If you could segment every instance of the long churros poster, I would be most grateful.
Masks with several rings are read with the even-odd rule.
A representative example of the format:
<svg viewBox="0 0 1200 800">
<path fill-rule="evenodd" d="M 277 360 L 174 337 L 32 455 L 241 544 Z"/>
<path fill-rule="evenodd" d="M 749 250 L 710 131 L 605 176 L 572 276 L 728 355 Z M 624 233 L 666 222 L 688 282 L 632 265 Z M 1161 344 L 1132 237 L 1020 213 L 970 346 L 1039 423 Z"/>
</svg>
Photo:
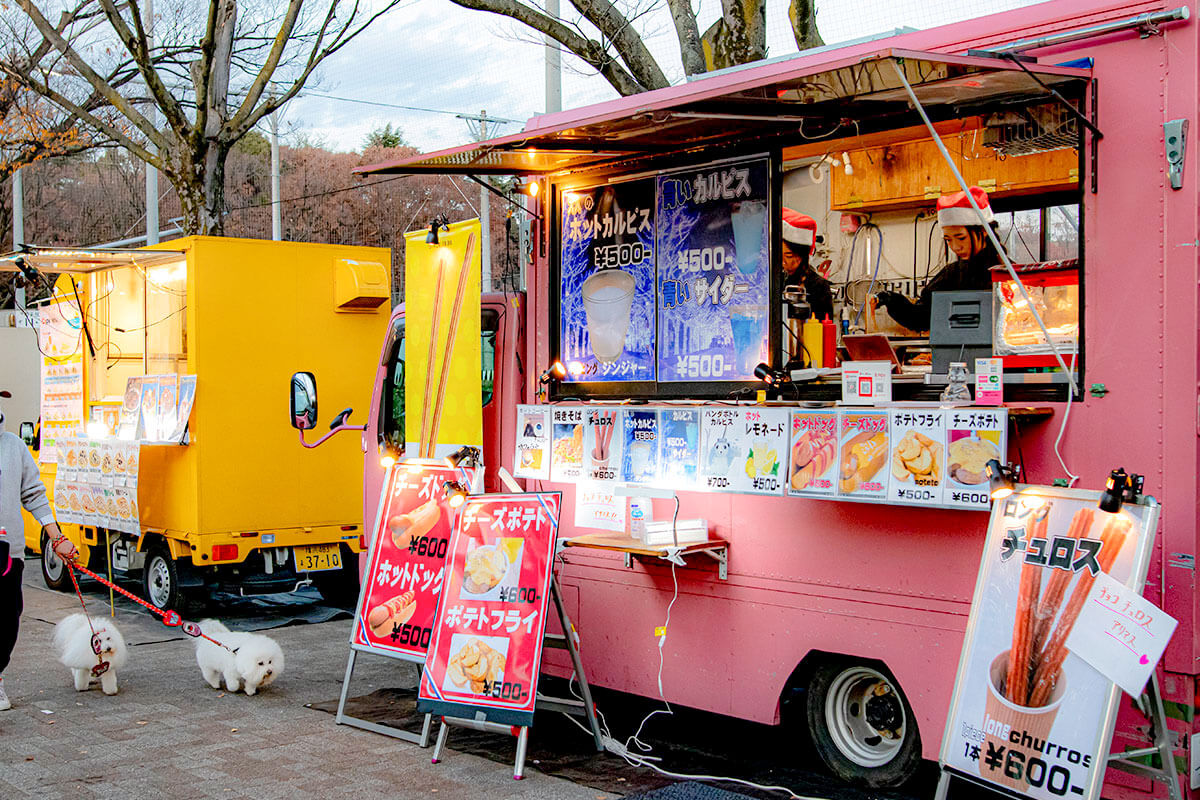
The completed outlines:
<svg viewBox="0 0 1200 800">
<path fill-rule="evenodd" d="M 427 243 L 427 227 L 405 234 L 406 246 L 406 374 L 410 376 L 406 386 L 406 449 L 410 455 L 429 458 L 445 456 L 464 444 L 482 448 L 480 295 L 481 277 L 481 240 L 479 219 L 451 224 L 448 230 L 439 229 L 438 244 Z"/>
<path fill-rule="evenodd" d="M 458 480 L 465 488 L 472 485 L 475 475 L 471 469 L 413 465 L 403 462 L 390 468 L 385 480 L 368 556 L 368 564 L 355 615 L 351 646 L 357 649 L 420 662 L 424 660 L 432 636 L 435 609 L 445 580 L 444 567 L 454 515 L 445 498 L 444 483 Z"/>
<path fill-rule="evenodd" d="M 550 588 L 552 559 L 559 522 L 560 495 L 556 493 L 494 494 L 469 498 L 459 511 L 446 560 L 446 581 L 437 606 L 436 628 L 418 693 L 418 711 L 524 726 L 532 724 Z"/>
<path fill-rule="evenodd" d="M 941 752 L 941 763 L 953 770 L 1030 798 L 1098 797 L 1114 723 L 1117 694 L 1114 683 L 1068 649 L 1067 642 L 1096 579 L 1103 573 L 1136 592 L 1142 588 L 1157 519 L 1157 505 L 1125 505 L 1115 514 L 1097 509 L 1098 492 L 1028 487 L 994 505 Z"/>
</svg>

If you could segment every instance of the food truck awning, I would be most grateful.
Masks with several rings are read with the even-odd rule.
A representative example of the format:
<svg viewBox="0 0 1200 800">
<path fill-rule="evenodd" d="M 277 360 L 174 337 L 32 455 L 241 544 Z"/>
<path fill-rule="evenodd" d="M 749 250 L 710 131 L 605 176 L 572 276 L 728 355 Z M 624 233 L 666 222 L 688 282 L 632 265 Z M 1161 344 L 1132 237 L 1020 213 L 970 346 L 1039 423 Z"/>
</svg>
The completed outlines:
<svg viewBox="0 0 1200 800">
<path fill-rule="evenodd" d="M 531 118 L 524 132 L 356 169 L 355 173 L 559 174 L 703 146 L 770 140 L 781 135 L 821 138 L 835 134 L 831 127 L 861 133 L 919 123 L 895 67 L 902 69 L 925 110 L 937 120 L 1010 105 L 1054 101 L 1047 87 L 1062 91 L 1090 80 L 1090 69 L 1015 63 L 1012 59 L 954 55 L 889 48 L 866 54 L 820 53 L 730 69 L 687 83 L 566 112 Z"/>
<path fill-rule="evenodd" d="M 62 273 L 85 274 L 99 270 L 136 265 L 144 268 L 181 260 L 186 254 L 182 251 L 169 250 L 43 247 L 27 245 L 22 250 L 0 255 L 0 272 L 12 272 L 20 270 L 19 261 L 43 273 Z"/>
</svg>

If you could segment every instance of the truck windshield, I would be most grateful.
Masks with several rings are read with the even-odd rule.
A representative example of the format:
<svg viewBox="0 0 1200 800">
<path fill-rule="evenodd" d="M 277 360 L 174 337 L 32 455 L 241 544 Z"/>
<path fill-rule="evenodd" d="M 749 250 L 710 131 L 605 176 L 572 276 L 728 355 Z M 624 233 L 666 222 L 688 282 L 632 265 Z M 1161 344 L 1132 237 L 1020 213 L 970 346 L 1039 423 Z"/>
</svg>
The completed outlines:
<svg viewBox="0 0 1200 800">
<path fill-rule="evenodd" d="M 405 447 L 405 335 L 404 322 L 400 319 L 393 330 L 392 341 L 386 364 L 385 382 L 382 390 L 379 426 L 381 442 L 394 452 L 400 452 Z M 486 407 L 493 400 L 495 375 L 495 345 L 499 327 L 499 316 L 494 310 L 484 309 L 481 320 L 481 405 Z"/>
</svg>

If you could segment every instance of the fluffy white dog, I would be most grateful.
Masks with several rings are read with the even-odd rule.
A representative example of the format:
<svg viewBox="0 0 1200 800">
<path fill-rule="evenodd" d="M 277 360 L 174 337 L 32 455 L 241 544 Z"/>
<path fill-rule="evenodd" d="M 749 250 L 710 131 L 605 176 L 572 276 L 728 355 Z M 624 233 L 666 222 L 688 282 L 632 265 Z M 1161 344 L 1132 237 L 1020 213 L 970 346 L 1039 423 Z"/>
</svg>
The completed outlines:
<svg viewBox="0 0 1200 800">
<path fill-rule="evenodd" d="M 102 660 L 108 663 L 108 669 L 99 676 L 100 687 L 106 695 L 114 695 L 118 692 L 117 671 L 127 663 L 128 653 L 124 639 L 113 621 L 107 617 L 91 617 L 91 626 L 83 613 L 76 613 L 65 618 L 56 625 L 52 641 L 60 662 L 72 671 L 75 689 L 79 691 L 86 691 L 93 680 L 92 670 Z"/>
<path fill-rule="evenodd" d="M 213 689 L 219 689 L 223 677 L 227 691 L 236 692 L 241 686 L 247 695 L 253 695 L 260 689 L 270 684 L 283 673 L 284 665 L 284 655 L 278 644 L 267 636 L 245 632 L 232 632 L 219 621 L 211 619 L 199 622 L 202 632 L 235 651 L 231 652 L 203 638 L 196 638 L 196 657 L 204 678 Z"/>
</svg>

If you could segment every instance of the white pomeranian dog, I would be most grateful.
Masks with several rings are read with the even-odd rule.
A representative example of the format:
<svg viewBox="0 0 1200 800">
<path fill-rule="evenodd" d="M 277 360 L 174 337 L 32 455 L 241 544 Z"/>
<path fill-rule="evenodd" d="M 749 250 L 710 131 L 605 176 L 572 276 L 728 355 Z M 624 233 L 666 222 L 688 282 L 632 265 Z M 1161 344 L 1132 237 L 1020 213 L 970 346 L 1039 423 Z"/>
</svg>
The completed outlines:
<svg viewBox="0 0 1200 800">
<path fill-rule="evenodd" d="M 217 620 L 210 619 L 199 622 L 202 632 L 229 648 L 228 650 L 201 637 L 196 638 L 196 654 L 197 662 L 207 683 L 215 689 L 219 689 L 223 677 L 227 691 L 236 692 L 242 687 L 247 695 L 253 695 L 260 689 L 270 684 L 282 674 L 284 667 L 284 655 L 278 644 L 272 639 L 263 635 L 245 632 L 233 632 Z"/>
<path fill-rule="evenodd" d="M 86 691 L 94 679 L 92 671 L 102 661 L 108 663 L 108 669 L 98 676 L 101 688 L 106 695 L 114 695 L 118 692 L 117 671 L 127 663 L 128 652 L 124 639 L 113 621 L 106 617 L 91 617 L 91 625 L 84 613 L 76 613 L 65 618 L 56 625 L 53 637 L 53 644 L 60 662 L 72 671 L 75 689 L 79 691 Z"/>
</svg>

